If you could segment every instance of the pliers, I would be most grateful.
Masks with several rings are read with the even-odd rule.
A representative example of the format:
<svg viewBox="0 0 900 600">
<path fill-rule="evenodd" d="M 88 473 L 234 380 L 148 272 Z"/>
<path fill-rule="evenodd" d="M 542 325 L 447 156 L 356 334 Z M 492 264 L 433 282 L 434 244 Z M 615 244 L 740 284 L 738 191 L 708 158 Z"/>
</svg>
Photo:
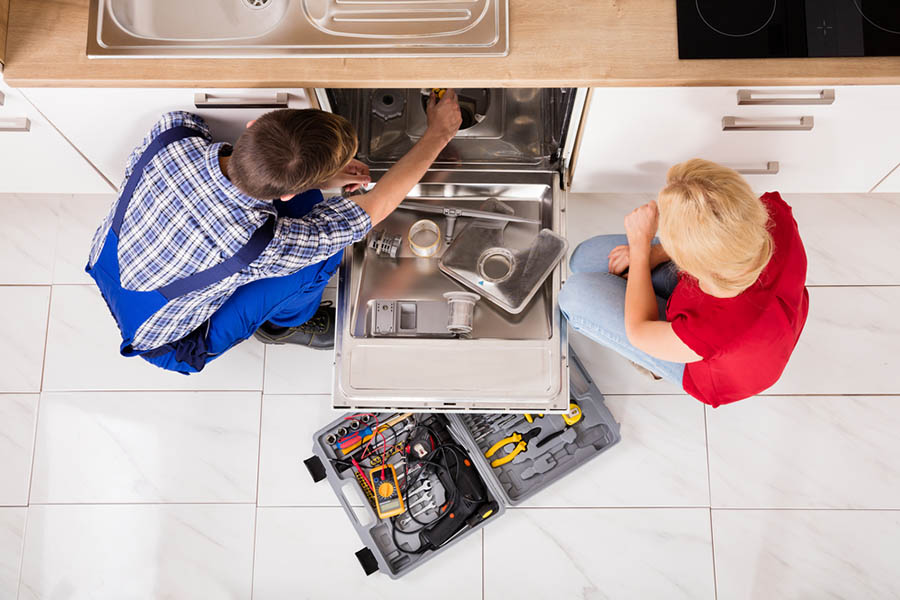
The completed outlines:
<svg viewBox="0 0 900 600">
<path fill-rule="evenodd" d="M 510 436 L 500 440 L 491 447 L 485 454 L 485 458 L 489 458 L 502 448 L 509 444 L 515 444 L 515 448 L 505 456 L 496 459 L 491 462 L 491 467 L 498 467 L 510 462 L 520 453 L 526 450 L 529 441 L 539 435 L 541 431 L 540 427 L 536 427 L 523 434 L 515 432 Z"/>
</svg>

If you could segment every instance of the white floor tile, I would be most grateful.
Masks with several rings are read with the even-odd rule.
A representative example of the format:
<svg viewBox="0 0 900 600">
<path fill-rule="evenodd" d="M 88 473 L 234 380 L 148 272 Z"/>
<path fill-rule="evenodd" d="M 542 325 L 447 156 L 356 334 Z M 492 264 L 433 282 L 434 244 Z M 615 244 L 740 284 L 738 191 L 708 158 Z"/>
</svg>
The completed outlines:
<svg viewBox="0 0 900 600">
<path fill-rule="evenodd" d="M 39 396 L 35 394 L 0 394 L 0 458 L 0 506 L 27 506 L 35 433 L 35 424 Z"/>
<path fill-rule="evenodd" d="M 336 508 L 258 508 L 253 600 L 317 600 L 325 598 L 364 598 L 368 600 L 420 600 L 425 597 L 434 600 L 480 600 L 482 596 L 482 566 L 481 535 L 476 534 L 448 549 L 437 558 L 397 581 L 379 572 L 366 577 L 354 555 L 363 545 L 343 510 Z"/>
<path fill-rule="evenodd" d="M 54 264 L 54 272 L 53 283 L 60 284 L 92 283 L 92 279 L 83 271 L 89 256 L 94 233 L 110 210 L 116 197 L 113 193 L 102 195 L 76 195 L 62 199 L 59 205 L 60 225 Z"/>
<path fill-rule="evenodd" d="M 778 511 L 713 510 L 713 521 L 718 597 L 722 600 L 791 598 L 887 599 L 900 597 L 900 571 L 897 567 L 897 558 L 900 554 L 900 512 L 804 510 Z"/>
<path fill-rule="evenodd" d="M 857 285 L 900 284 L 900 263 L 892 258 L 900 255 L 900 239 L 895 228 L 885 225 L 900 222 L 900 194 L 787 194 L 785 199 L 792 207 L 807 252 L 808 262 L 807 284 L 812 285 Z"/>
<path fill-rule="evenodd" d="M 50 293 L 50 286 L 0 286 L 0 330 L 3 334 L 0 338 L 0 392 L 40 392 Z"/>
<path fill-rule="evenodd" d="M 253 339 L 243 342 L 206 366 L 202 372 L 187 376 L 162 370 L 137 357 L 123 358 L 118 351 L 121 341 L 115 322 L 95 286 L 55 286 L 53 301 L 51 308 L 44 391 L 111 390 L 261 390 L 263 374 L 263 345 Z"/>
<path fill-rule="evenodd" d="M 710 472 L 713 507 L 783 508 L 806 507 L 839 508 L 900 508 L 900 467 L 894 457 L 900 456 L 900 441 L 896 434 L 900 427 L 900 397 L 757 397 L 724 409 L 708 410 Z"/>
<path fill-rule="evenodd" d="M 900 394 L 900 355 L 897 351 L 900 338 L 900 322 L 896 317 L 897 306 L 900 306 L 900 287 L 863 287 L 827 288 L 809 289 L 810 301 L 809 316 L 796 348 L 782 377 L 766 394 Z"/>
<path fill-rule="evenodd" d="M 263 400 L 262 423 L 260 447 L 258 505 L 266 506 L 339 506 L 338 501 L 330 485 L 324 481 L 314 483 L 302 461 L 313 455 L 313 434 L 330 422 L 340 417 L 341 413 L 331 409 L 331 397 L 327 395 L 307 396 L 283 395 L 264 395 Z"/>
<path fill-rule="evenodd" d="M 266 394 L 294 394 L 307 395 L 332 393 L 334 361 L 334 350 L 316 350 L 286 343 L 285 345 L 266 345 L 266 357 L 264 390 Z M 322 300 L 335 302 L 336 291 L 335 287 L 326 287 Z M 329 285 L 336 280 L 332 278 Z"/>
<path fill-rule="evenodd" d="M 7 600 L 12 600 L 16 598 L 22 553 L 26 515 L 26 508 L 22 507 L 15 508 L 0 508 L 0 599 Z"/>
<path fill-rule="evenodd" d="M 57 232 L 59 225 L 58 211 L 60 201 L 64 196 L 56 195 L 0 194 L 0 284 L 51 284 L 53 272 L 53 258 L 57 242 Z"/>
<path fill-rule="evenodd" d="M 714 585 L 708 509 L 515 509 L 508 512 L 494 524 L 484 529 L 485 599 L 518 598 L 524 599 L 565 598 L 681 598 L 693 600 L 714 598 Z"/>
<path fill-rule="evenodd" d="M 29 510 L 19 596 L 19 600 L 54 599 L 156 599 L 160 598 L 249 599 L 251 591 L 254 509 L 253 505 L 108 505 L 58 506 L 33 506 Z"/>
<path fill-rule="evenodd" d="M 329 350 L 315 350 L 295 345 L 266 345 L 265 383 L 264 390 L 266 394 L 300 394 L 304 395 L 319 394 L 331 394 L 333 382 L 334 352 Z"/>
<path fill-rule="evenodd" d="M 687 396 L 606 396 L 606 404 L 620 424 L 622 440 L 608 451 L 526 502 L 524 506 L 561 507 L 646 506 L 709 506 L 707 463 L 703 405 Z"/>
<path fill-rule="evenodd" d="M 614 351 L 603 346 L 569 327 L 569 343 L 588 370 L 600 391 L 605 395 L 637 394 L 641 395 L 664 394 L 672 395 L 685 394 L 681 387 L 665 380 L 654 380 L 649 376 L 637 370 L 631 362 Z"/>
<path fill-rule="evenodd" d="M 46 393 L 42 396 L 31 498 L 31 503 L 202 502 L 256 502 L 260 392 L 78 392 L 74 393 Z"/>
</svg>

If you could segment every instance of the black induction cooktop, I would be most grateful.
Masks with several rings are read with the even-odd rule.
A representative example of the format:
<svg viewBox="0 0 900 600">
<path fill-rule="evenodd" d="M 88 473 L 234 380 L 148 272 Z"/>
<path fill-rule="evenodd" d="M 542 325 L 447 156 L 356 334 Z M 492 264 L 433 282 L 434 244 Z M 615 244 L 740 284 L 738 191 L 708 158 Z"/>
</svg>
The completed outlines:
<svg viewBox="0 0 900 600">
<path fill-rule="evenodd" d="M 723 58 L 843 57 L 864 56 L 900 56 L 900 0 L 677 0 L 679 55 L 680 59 Z"/>
</svg>

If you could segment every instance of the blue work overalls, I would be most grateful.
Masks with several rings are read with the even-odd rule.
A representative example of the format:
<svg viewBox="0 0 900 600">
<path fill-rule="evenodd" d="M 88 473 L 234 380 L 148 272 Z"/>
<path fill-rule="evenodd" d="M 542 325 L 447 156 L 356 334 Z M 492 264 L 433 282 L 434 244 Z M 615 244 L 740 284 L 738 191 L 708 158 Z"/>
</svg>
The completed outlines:
<svg viewBox="0 0 900 600">
<path fill-rule="evenodd" d="M 151 291 L 132 291 L 121 286 L 118 257 L 118 239 L 125 213 L 145 167 L 156 154 L 167 145 L 187 137 L 200 136 L 199 131 L 186 127 L 176 127 L 162 133 L 152 141 L 136 163 L 120 197 L 100 255 L 93 266 L 87 265 L 86 270 L 96 282 L 123 336 L 120 351 L 123 356 L 139 355 L 149 362 L 162 368 L 187 374 L 200 371 L 206 363 L 248 337 L 266 321 L 282 327 L 297 326 L 311 319 L 320 303 L 323 290 L 340 263 L 342 252 L 290 275 L 257 280 L 237 288 L 221 307 L 196 329 L 181 339 L 152 350 L 137 351 L 132 346 L 134 335 L 143 323 L 172 299 L 195 291 L 235 274 L 253 262 L 273 238 L 275 218 L 271 218 L 253 233 L 249 241 L 233 256 L 219 264 Z M 321 191 L 313 190 L 299 195 L 286 202 L 274 200 L 279 217 L 300 218 L 322 199 Z"/>
</svg>

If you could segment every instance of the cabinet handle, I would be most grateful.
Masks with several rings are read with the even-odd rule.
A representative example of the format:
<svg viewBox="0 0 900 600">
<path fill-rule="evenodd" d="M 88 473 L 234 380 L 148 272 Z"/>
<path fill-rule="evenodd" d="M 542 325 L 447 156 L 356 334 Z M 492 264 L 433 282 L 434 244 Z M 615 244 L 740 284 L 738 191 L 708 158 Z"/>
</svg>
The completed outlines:
<svg viewBox="0 0 900 600">
<path fill-rule="evenodd" d="M 284 92 L 279 92 L 275 94 L 274 99 L 247 98 L 231 97 L 217 97 L 207 93 L 197 92 L 194 97 L 195 108 L 288 108 L 288 93 Z"/>
<path fill-rule="evenodd" d="M 775 118 L 755 120 L 732 116 L 726 116 L 722 118 L 722 131 L 809 131 L 813 129 L 814 125 L 814 118 L 811 116 L 793 117 L 782 119 Z"/>
<path fill-rule="evenodd" d="M 766 167 L 761 169 L 747 168 L 739 168 L 735 169 L 738 173 L 746 175 L 775 175 L 779 173 L 780 165 L 778 161 L 770 161 L 766 163 Z"/>
<path fill-rule="evenodd" d="M 2 106 L 5 102 L 5 97 L 2 91 L 0 91 L 0 106 Z"/>
<path fill-rule="evenodd" d="M 737 90 L 737 105 L 829 105 L 834 103 L 835 97 L 835 89 L 807 90 L 762 90 L 741 89 Z"/>
<path fill-rule="evenodd" d="M 30 120 L 25 117 L 14 117 L 12 118 L 0 118 L 0 132 L 26 132 L 30 131 Z"/>
</svg>

